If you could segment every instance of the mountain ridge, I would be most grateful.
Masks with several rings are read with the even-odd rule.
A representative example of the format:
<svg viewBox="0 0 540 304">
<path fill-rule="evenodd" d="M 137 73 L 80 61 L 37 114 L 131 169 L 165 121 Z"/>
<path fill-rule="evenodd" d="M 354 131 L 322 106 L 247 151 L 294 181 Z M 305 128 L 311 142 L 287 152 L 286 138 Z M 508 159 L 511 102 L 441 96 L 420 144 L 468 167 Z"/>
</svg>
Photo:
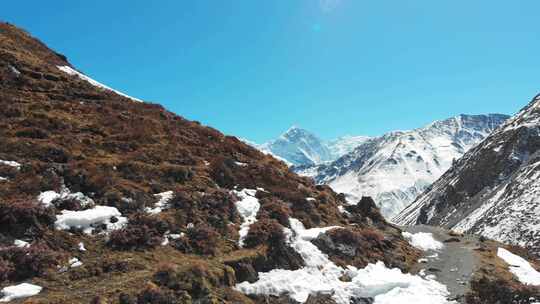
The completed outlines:
<svg viewBox="0 0 540 304">
<path fill-rule="evenodd" d="M 292 125 L 288 130 L 281 134 L 278 138 L 262 144 L 256 144 L 248 140 L 243 140 L 247 143 L 268 154 L 270 154 L 283 160 L 291 166 L 296 166 L 315 165 L 331 161 L 354 149 L 355 147 L 370 138 L 367 136 L 354 136 L 346 135 L 330 140 L 323 140 L 313 133 L 296 125 Z"/>
<path fill-rule="evenodd" d="M 540 95 L 536 95 L 526 106 L 461 159 L 428 190 L 396 217 L 395 222 L 402 224 L 428 223 L 471 233 L 477 233 L 504 242 L 528 247 L 540 253 L 538 222 L 533 215 L 539 212 L 536 196 L 540 193 L 536 177 L 540 169 L 537 165 L 540 142 Z"/>
<path fill-rule="evenodd" d="M 328 184 L 336 191 L 345 193 L 352 204 L 358 201 L 362 195 L 372 196 L 386 217 L 391 218 L 412 201 L 451 166 L 452 162 L 481 140 L 509 116 L 502 114 L 470 115 L 461 114 L 447 119 L 433 122 L 424 127 L 407 131 L 394 131 L 368 140 L 360 145 L 356 149 L 333 162 L 313 167 L 307 166 L 295 168 L 298 173 L 302 175 L 313 177 L 317 183 Z"/>
</svg>

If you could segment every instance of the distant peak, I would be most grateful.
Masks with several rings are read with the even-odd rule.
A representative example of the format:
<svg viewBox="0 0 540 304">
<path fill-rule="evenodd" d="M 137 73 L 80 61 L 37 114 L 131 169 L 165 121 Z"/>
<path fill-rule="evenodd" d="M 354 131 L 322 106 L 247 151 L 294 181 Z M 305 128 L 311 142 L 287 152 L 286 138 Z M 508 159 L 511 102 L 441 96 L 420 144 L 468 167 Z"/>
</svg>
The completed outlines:
<svg viewBox="0 0 540 304">
<path fill-rule="evenodd" d="M 295 124 L 293 124 L 293 126 L 292 124 L 290 128 L 289 126 L 289 128 L 285 133 L 293 132 L 299 130 L 306 131 L 297 125 Z"/>
<path fill-rule="evenodd" d="M 302 128 L 295 124 L 294 124 L 285 132 L 281 135 L 286 137 L 288 136 L 300 134 L 307 134 L 312 135 L 311 132 L 307 131 L 307 130 Z"/>
</svg>

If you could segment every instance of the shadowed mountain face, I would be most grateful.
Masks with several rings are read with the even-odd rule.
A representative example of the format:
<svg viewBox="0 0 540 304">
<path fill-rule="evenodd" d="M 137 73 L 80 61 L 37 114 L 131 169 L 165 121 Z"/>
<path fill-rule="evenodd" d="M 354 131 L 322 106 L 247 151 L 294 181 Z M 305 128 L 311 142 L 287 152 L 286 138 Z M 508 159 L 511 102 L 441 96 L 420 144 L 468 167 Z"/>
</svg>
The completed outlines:
<svg viewBox="0 0 540 304">
<path fill-rule="evenodd" d="M 407 270 L 419 255 L 402 237 L 400 231 L 386 223 L 369 198 L 361 208 L 346 207 L 344 199 L 326 186 L 316 186 L 312 180 L 293 174 L 284 163 L 216 130 L 178 116 L 155 104 L 140 102 L 95 82 L 71 66 L 65 57 L 52 51 L 25 32 L 9 24 L 0 24 L 0 287 L 30 280 L 45 288 L 35 299 L 40 303 L 192 303 L 277 303 L 287 297 L 248 297 L 234 288 L 235 283 L 258 280 L 258 273 L 277 269 L 298 269 L 305 264 L 303 257 L 291 247 L 284 232 L 291 228 L 291 221 L 304 228 L 338 225 L 357 242 L 347 249 L 355 255 L 347 262 L 360 268 L 380 260 L 387 265 Z M 312 295 L 309 303 L 321 303 L 317 295 Z M 332 260 L 337 252 L 327 254 Z"/>
<path fill-rule="evenodd" d="M 540 221 L 538 215 L 540 211 L 540 186 L 539 182 L 540 166 L 540 96 L 536 96 L 527 106 L 501 126 L 481 143 L 462 157 L 456 164 L 395 219 L 397 223 L 409 225 L 423 223 L 448 227 L 460 231 L 476 233 L 504 242 L 528 247 L 540 253 Z"/>
<path fill-rule="evenodd" d="M 317 183 L 328 184 L 337 192 L 345 193 L 350 203 L 356 203 L 363 196 L 372 196 L 380 208 L 385 217 L 391 218 L 408 205 L 434 181 L 439 177 L 458 159 L 468 150 L 476 145 L 509 117 L 498 113 L 489 115 L 462 115 L 433 123 L 425 127 L 409 131 L 402 131 L 392 132 L 379 137 L 372 138 L 362 143 L 351 152 L 333 162 L 317 166 L 306 166 L 294 168 L 299 174 L 313 177 Z"/>
</svg>

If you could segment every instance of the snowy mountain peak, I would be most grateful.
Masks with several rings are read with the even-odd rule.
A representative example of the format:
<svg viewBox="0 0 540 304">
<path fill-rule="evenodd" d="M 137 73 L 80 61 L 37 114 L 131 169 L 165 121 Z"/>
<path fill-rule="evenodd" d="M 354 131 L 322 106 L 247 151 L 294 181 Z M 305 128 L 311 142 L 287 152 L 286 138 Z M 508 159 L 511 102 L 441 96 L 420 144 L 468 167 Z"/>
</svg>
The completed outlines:
<svg viewBox="0 0 540 304">
<path fill-rule="evenodd" d="M 454 161 L 458 159 L 469 149 L 474 146 L 506 120 L 509 116 L 498 114 L 487 115 L 460 115 L 447 119 L 434 122 L 424 127 L 409 131 L 394 131 L 379 137 L 368 139 L 351 152 L 333 162 L 315 167 L 301 168 L 298 173 L 311 176 L 319 183 L 329 184 L 335 191 L 345 193 L 351 203 L 356 203 L 363 196 L 370 196 L 374 197 L 382 212 L 387 218 L 391 218 L 411 202 L 450 167 Z"/>
<path fill-rule="evenodd" d="M 292 125 L 287 131 L 280 136 L 282 138 L 292 141 L 300 141 L 310 139 L 308 140 L 313 140 L 323 142 L 316 135 L 305 129 L 301 128 L 300 127 L 296 125 Z"/>
<path fill-rule="evenodd" d="M 332 161 L 351 151 L 360 144 L 369 139 L 369 137 L 363 136 L 345 136 L 327 141 L 321 139 L 313 133 L 296 125 L 292 125 L 287 131 L 282 134 L 276 139 L 260 145 L 257 145 L 245 140 L 244 141 L 266 153 L 274 156 L 292 166 L 312 166 Z"/>
<path fill-rule="evenodd" d="M 517 114 L 508 120 L 477 146 L 467 153 L 425 192 L 395 218 L 396 223 L 408 225 L 420 223 L 443 226 L 464 232 L 480 234 L 486 237 L 513 244 L 528 247 L 536 252 L 540 252 L 540 243 L 537 238 L 540 234 L 540 221 L 537 216 L 540 212 L 540 182 L 540 95 L 538 94 L 530 103 Z"/>
<path fill-rule="evenodd" d="M 331 152 L 322 140 L 312 133 L 295 125 L 293 125 L 277 139 L 261 145 L 258 147 L 264 152 L 272 154 L 281 158 L 293 165 L 312 165 L 321 163 L 331 159 Z"/>
</svg>

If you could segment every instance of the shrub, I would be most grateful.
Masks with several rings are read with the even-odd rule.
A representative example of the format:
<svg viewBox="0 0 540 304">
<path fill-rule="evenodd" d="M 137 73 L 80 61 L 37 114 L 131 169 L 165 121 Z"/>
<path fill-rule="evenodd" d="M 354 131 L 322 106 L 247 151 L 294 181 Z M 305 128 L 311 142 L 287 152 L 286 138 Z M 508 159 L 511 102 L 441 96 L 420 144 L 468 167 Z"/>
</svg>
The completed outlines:
<svg viewBox="0 0 540 304">
<path fill-rule="evenodd" d="M 268 244 L 271 246 L 279 244 L 285 242 L 285 235 L 283 231 L 283 227 L 275 220 L 271 219 L 263 219 L 251 225 L 247 236 L 244 241 L 245 247 L 252 248 L 262 244 Z"/>
<path fill-rule="evenodd" d="M 516 287 L 510 287 L 509 282 L 499 279 L 491 280 L 485 277 L 471 281 L 471 291 L 466 294 L 466 303 L 475 304 L 511 303 L 520 304 L 527 304 L 535 302 L 540 297 L 540 293 L 537 288 L 524 286 Z"/>
<path fill-rule="evenodd" d="M 9 262 L 4 260 L 5 259 L 0 258 L 0 283 L 7 280 L 9 277 L 9 276 L 13 271 L 14 270 L 13 267 Z"/>
<path fill-rule="evenodd" d="M 17 200 L 19 201 L 4 202 L 0 202 L 0 234 L 5 234 L 10 235 L 16 238 L 20 238 L 24 236 L 39 236 L 44 232 L 46 228 L 51 227 L 56 218 L 53 210 L 44 207 L 35 201 L 29 200 Z"/>
<path fill-rule="evenodd" d="M 119 304 L 136 304 L 136 302 L 134 298 L 128 294 L 124 293 L 121 293 L 119 296 Z"/>
<path fill-rule="evenodd" d="M 37 276 L 43 276 L 47 270 L 57 265 L 63 257 L 63 255 L 57 251 L 53 251 L 45 243 L 35 243 L 31 246 L 26 248 L 10 247 L 6 249 L 0 250 L 0 268 L 7 269 L 8 273 L 3 276 L 13 281 L 25 280 Z"/>
<path fill-rule="evenodd" d="M 129 220 L 129 224 L 125 228 L 111 232 L 108 245 L 114 249 L 119 250 L 128 250 L 154 248 L 162 243 L 163 235 L 169 228 L 168 223 L 158 218 L 144 215 L 139 215 Z"/>
<path fill-rule="evenodd" d="M 233 271 L 232 268 L 226 266 L 223 268 L 211 268 L 206 262 L 193 262 L 187 265 L 179 266 L 168 264 L 161 265 L 155 273 L 152 281 L 162 288 L 167 288 L 175 291 L 181 297 L 188 298 L 192 298 L 198 302 L 207 303 L 202 299 L 208 299 L 215 287 L 223 285 L 228 286 L 233 286 L 235 281 L 232 275 Z"/>
<path fill-rule="evenodd" d="M 194 229 L 189 229 L 187 234 L 189 241 L 190 246 L 194 253 L 198 254 L 209 255 L 213 255 L 217 254 L 219 250 L 218 245 L 220 236 L 215 230 L 208 226 L 203 226 L 192 228 Z"/>
<path fill-rule="evenodd" d="M 150 228 L 146 226 L 133 226 L 128 224 L 128 227 L 118 230 L 111 232 L 109 240 L 107 244 L 112 248 L 118 250 L 133 250 L 142 249 L 153 248 L 159 245 L 162 241 L 162 237 L 156 233 L 155 229 Z"/>
<path fill-rule="evenodd" d="M 263 198 L 259 200 L 261 204 L 260 213 L 265 214 L 268 218 L 277 220 L 281 225 L 285 226 L 289 226 L 289 219 L 292 213 L 289 207 L 282 201 L 272 198 Z"/>
<path fill-rule="evenodd" d="M 164 290 L 152 284 L 146 288 L 140 293 L 138 294 L 137 299 L 137 304 L 178 304 L 182 302 L 177 301 L 175 296 L 173 292 L 169 290 Z"/>
</svg>

